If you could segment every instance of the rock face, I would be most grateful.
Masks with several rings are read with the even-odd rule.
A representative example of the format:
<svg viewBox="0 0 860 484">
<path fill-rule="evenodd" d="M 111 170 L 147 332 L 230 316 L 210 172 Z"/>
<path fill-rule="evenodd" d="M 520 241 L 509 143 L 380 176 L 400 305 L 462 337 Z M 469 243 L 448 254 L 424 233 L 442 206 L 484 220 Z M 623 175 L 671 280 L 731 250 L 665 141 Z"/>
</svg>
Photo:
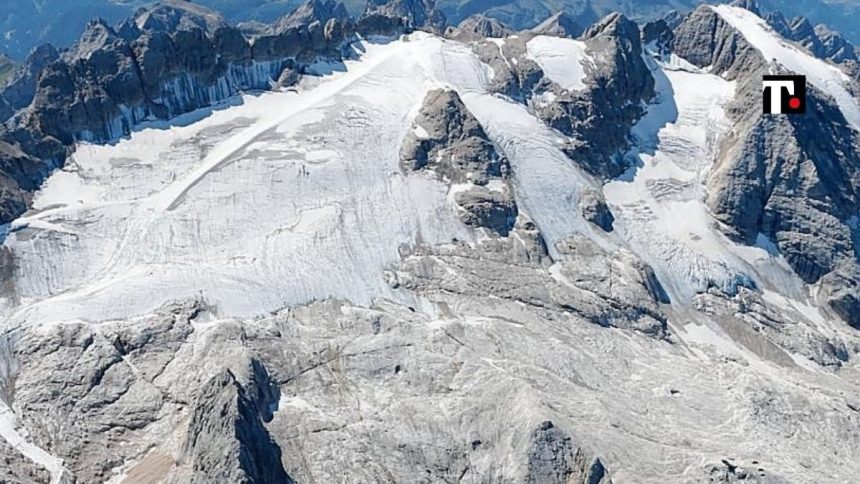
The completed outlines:
<svg viewBox="0 0 860 484">
<path fill-rule="evenodd" d="M 569 38 L 575 38 L 580 36 L 584 30 L 570 15 L 562 10 L 530 30 L 537 35 L 546 35 Z"/>
<path fill-rule="evenodd" d="M 0 83 L 0 120 L 4 121 L 10 117 L 14 112 L 23 108 L 30 104 L 35 94 L 37 79 L 40 72 L 48 65 L 59 59 L 59 52 L 51 44 L 43 44 L 32 51 L 23 64 L 19 66 L 6 78 L 5 82 Z"/>
<path fill-rule="evenodd" d="M 435 90 L 428 93 L 411 131 L 404 140 L 401 149 L 401 165 L 405 173 L 427 171 L 455 186 L 465 184 L 466 189 L 456 192 L 454 200 L 462 210 L 461 219 L 469 226 L 488 228 L 499 235 L 506 236 L 515 225 L 518 211 L 511 189 L 507 182 L 510 175 L 510 167 L 506 159 L 500 155 L 477 120 L 464 105 L 455 91 Z"/>
<path fill-rule="evenodd" d="M 798 276 L 808 283 L 821 283 L 828 303 L 835 312 L 852 324 L 856 324 L 857 298 L 832 288 L 856 287 L 858 258 L 852 226 L 848 223 L 860 209 L 860 169 L 860 137 L 848 124 L 830 96 L 811 86 L 808 96 L 809 109 L 806 117 L 763 116 L 760 107 L 760 76 L 768 71 L 768 64 L 759 52 L 710 8 L 702 7 L 693 12 L 675 31 L 673 46 L 677 54 L 698 66 L 712 66 L 713 71 L 738 81 L 738 96 L 730 110 L 737 127 L 731 138 L 726 141 L 708 183 L 708 203 L 715 216 L 729 227 L 731 236 L 748 244 L 755 244 L 761 234 L 774 242 Z"/>
<path fill-rule="evenodd" d="M 51 482 L 51 475 L 46 469 L 33 463 L 28 459 L 18 450 L 2 439 L 0 439 L 0 482 L 8 484 L 45 484 Z"/>
<path fill-rule="evenodd" d="M 349 18 L 349 14 L 343 3 L 332 0 L 311 0 L 277 21 L 273 26 L 273 30 L 277 32 L 284 32 L 290 29 L 300 28 L 303 26 L 309 26 L 317 22 L 324 25 L 330 20 L 342 23 L 346 22 Z"/>
<path fill-rule="evenodd" d="M 610 209 L 607 205 L 601 194 L 593 190 L 589 190 L 584 193 L 580 201 L 583 217 L 590 222 L 607 232 L 612 232 L 615 219 Z"/>
<path fill-rule="evenodd" d="M 787 39 L 793 40 L 801 44 L 817 57 L 824 59 L 829 59 L 835 62 L 841 62 L 858 59 L 855 51 L 855 47 L 837 32 L 833 31 L 824 25 L 813 26 L 806 17 L 797 17 L 789 21 L 779 12 L 770 12 L 764 19 L 778 32 Z"/>
<path fill-rule="evenodd" d="M 654 80 L 643 60 L 639 29 L 637 25 L 621 15 L 615 14 L 605 18 L 587 30 L 582 37 L 591 53 L 598 60 L 587 78 L 587 90 L 574 92 L 566 91 L 559 93 L 554 101 L 535 109 L 537 115 L 552 127 L 569 137 L 565 150 L 569 157 L 591 173 L 599 177 L 612 178 L 621 174 L 628 167 L 619 152 L 627 146 L 627 132 L 644 112 L 642 105 L 650 101 L 654 93 Z"/>
<path fill-rule="evenodd" d="M 175 32 L 181 30 L 200 30 L 211 35 L 220 29 L 230 27 L 225 19 L 217 12 L 192 2 L 184 0 L 162 0 L 158 3 L 138 9 L 133 17 L 121 25 L 119 29 L 122 32 L 135 29 L 152 32 Z"/>
<path fill-rule="evenodd" d="M 356 30 L 365 35 L 396 35 L 413 30 L 422 30 L 440 34 L 444 33 L 447 26 L 447 21 L 443 13 L 435 8 L 435 0 L 368 0 L 366 8 L 357 22 Z"/>
<path fill-rule="evenodd" d="M 528 452 L 528 471 L 526 482 L 530 484 L 599 484 L 608 482 L 605 478 L 608 473 L 599 459 L 587 457 L 582 449 L 575 446 L 570 435 L 558 428 L 550 421 L 544 421 L 531 435 L 532 444 Z"/>
<path fill-rule="evenodd" d="M 466 19 L 455 28 L 450 29 L 445 36 L 463 42 L 469 42 L 489 38 L 503 38 L 516 33 L 513 29 L 494 19 L 477 14 Z"/>
<path fill-rule="evenodd" d="M 257 360 L 251 360 L 247 382 L 243 385 L 229 369 L 211 378 L 203 388 L 194 407 L 183 447 L 183 459 L 191 467 L 192 477 L 188 482 L 198 483 L 219 482 L 252 483 L 290 483 L 294 481 L 285 473 L 281 460 L 281 450 L 265 429 L 264 421 L 272 420 L 271 405 L 277 402 L 279 393 L 262 364 Z"/>
</svg>

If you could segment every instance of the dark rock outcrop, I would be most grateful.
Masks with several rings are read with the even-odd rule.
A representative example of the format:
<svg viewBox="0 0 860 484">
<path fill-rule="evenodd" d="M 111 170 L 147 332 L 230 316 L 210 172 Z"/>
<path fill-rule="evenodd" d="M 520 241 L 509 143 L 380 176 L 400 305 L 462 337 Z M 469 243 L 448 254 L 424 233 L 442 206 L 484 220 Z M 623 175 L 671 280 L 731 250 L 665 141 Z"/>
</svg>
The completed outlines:
<svg viewBox="0 0 860 484">
<path fill-rule="evenodd" d="M 537 35 L 545 35 L 569 38 L 575 38 L 580 36 L 584 29 L 567 13 L 563 11 L 557 13 L 535 27 L 531 31 Z"/>
<path fill-rule="evenodd" d="M 655 21 L 647 23 L 642 29 L 642 34 L 641 36 L 643 45 L 652 45 L 658 52 L 663 53 L 669 51 L 671 45 L 674 38 L 674 32 L 665 19 L 659 19 Z"/>
<path fill-rule="evenodd" d="M 779 12 L 770 12 L 764 17 L 768 24 L 784 37 L 797 42 L 804 46 L 815 56 L 823 59 L 827 59 L 837 62 L 843 62 L 849 60 L 858 60 L 854 46 L 838 33 L 823 25 L 814 26 L 804 17 L 797 17 L 789 21 Z"/>
<path fill-rule="evenodd" d="M 264 423 L 272 418 L 270 407 L 279 397 L 278 391 L 262 364 L 256 359 L 249 361 L 248 375 L 243 383 L 231 370 L 225 370 L 215 376 L 204 386 L 194 406 L 182 451 L 182 460 L 192 468 L 191 482 L 198 483 L 222 482 L 243 483 L 293 483 L 284 469 L 281 459 L 281 450 L 269 434 Z"/>
<path fill-rule="evenodd" d="M 503 38 L 515 33 L 515 30 L 495 19 L 486 17 L 482 15 L 478 14 L 466 19 L 455 28 L 450 28 L 446 35 L 450 38 L 464 42 L 476 41 L 487 38 Z"/>
<path fill-rule="evenodd" d="M 456 183 L 473 182 L 479 185 L 485 185 L 490 179 L 507 177 L 508 168 L 507 161 L 496 152 L 495 148 L 477 119 L 471 114 L 455 91 L 443 90 L 435 90 L 428 93 L 421 109 L 414 122 L 415 127 L 405 139 L 401 149 L 401 164 L 405 171 L 432 170 L 442 178 Z"/>
<path fill-rule="evenodd" d="M 15 112 L 29 105 L 33 98 L 39 73 L 48 65 L 59 59 L 59 53 L 51 44 L 44 44 L 34 49 L 28 56 L 24 63 L 19 66 L 9 75 L 4 83 L 0 83 L 0 121 L 5 121 Z"/>
<path fill-rule="evenodd" d="M 569 434 L 556 426 L 550 421 L 545 421 L 531 434 L 531 445 L 528 451 L 528 473 L 525 480 L 529 484 L 598 484 L 608 482 L 608 472 L 599 458 L 588 456 L 584 450 L 576 445 Z"/>
<path fill-rule="evenodd" d="M 435 8 L 435 0 L 368 0 L 367 7 L 357 22 L 357 30 L 363 35 L 397 35 L 414 30 L 421 30 L 441 34 L 445 32 L 447 25 L 447 21 L 443 13 Z"/>
<path fill-rule="evenodd" d="M 516 204 L 509 190 L 495 191 L 479 186 L 475 186 L 467 190 L 456 194 L 455 201 L 466 213 L 461 217 L 467 225 L 478 227 L 485 227 L 502 236 L 507 236 L 515 225 L 518 213 Z"/>
<path fill-rule="evenodd" d="M 452 184 L 468 184 L 466 190 L 456 192 L 455 201 L 462 210 L 461 218 L 467 225 L 487 228 L 505 237 L 515 225 L 518 213 L 512 190 L 508 183 L 510 169 L 507 159 L 498 153 L 495 147 L 478 121 L 466 107 L 455 91 L 435 90 L 428 93 L 411 131 L 404 140 L 400 153 L 402 169 L 407 173 L 423 171 L 433 172 L 440 179 Z M 500 182 L 499 186 L 487 187 L 494 180 Z"/>
<path fill-rule="evenodd" d="M 598 60 L 588 74 L 586 90 L 580 91 L 562 91 L 553 102 L 535 108 L 536 114 L 549 125 L 567 136 L 566 154 L 590 173 L 603 178 L 612 178 L 621 174 L 628 167 L 620 152 L 626 147 L 629 130 L 644 113 L 643 104 L 649 102 L 654 93 L 654 80 L 642 57 L 642 49 L 638 25 L 619 14 L 612 14 L 588 29 L 582 37 L 594 58 Z"/>
<path fill-rule="evenodd" d="M 594 190 L 585 190 L 581 196 L 580 205 L 583 217 L 588 221 L 599 227 L 606 232 L 612 232 L 615 219 L 605 200 L 600 193 Z"/>
</svg>

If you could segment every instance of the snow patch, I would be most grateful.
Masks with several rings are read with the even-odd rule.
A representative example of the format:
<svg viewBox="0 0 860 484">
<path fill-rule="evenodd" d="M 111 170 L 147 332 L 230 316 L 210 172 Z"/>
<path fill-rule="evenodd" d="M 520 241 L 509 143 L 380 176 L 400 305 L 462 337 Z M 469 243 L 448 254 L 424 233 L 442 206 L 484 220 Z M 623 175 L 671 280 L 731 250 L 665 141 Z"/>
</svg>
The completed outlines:
<svg viewBox="0 0 860 484">
<path fill-rule="evenodd" d="M 574 91 L 582 90 L 586 87 L 585 80 L 586 76 L 585 67 L 594 61 L 587 52 L 585 43 L 577 40 L 548 36 L 537 36 L 526 42 L 527 57 L 537 63 L 549 78 L 564 89 Z"/>
</svg>

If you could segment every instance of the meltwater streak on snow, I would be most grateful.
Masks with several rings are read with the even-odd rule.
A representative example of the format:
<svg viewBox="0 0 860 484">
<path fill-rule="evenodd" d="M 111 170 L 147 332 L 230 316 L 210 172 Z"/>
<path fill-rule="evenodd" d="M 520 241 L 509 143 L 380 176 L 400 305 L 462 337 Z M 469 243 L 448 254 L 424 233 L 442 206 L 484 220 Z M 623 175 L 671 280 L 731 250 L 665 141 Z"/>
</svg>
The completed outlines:
<svg viewBox="0 0 860 484">
<path fill-rule="evenodd" d="M 318 87 L 300 94 L 274 93 L 245 98 L 245 104 L 220 111 L 190 126 L 139 132 L 111 147 L 83 146 L 73 158 L 68 171 L 55 174 L 36 198 L 43 212 L 30 215 L 4 243 L 17 255 L 21 276 L 16 290 L 24 305 L 10 318 L 14 324 L 80 319 L 96 321 L 145 314 L 169 299 L 202 296 L 221 313 L 243 318 L 319 298 L 340 297 L 365 305 L 377 297 L 400 297 L 385 284 L 383 270 L 399 259 L 399 246 L 423 242 L 434 244 L 473 238 L 447 201 L 445 184 L 421 175 L 403 176 L 399 169 L 399 146 L 427 89 L 447 84 L 467 92 L 480 90 L 489 72 L 464 46 L 419 34 L 410 40 L 370 46 L 360 61 L 349 63 L 347 72 L 322 81 Z M 56 192 L 76 187 L 75 197 Z"/>
<path fill-rule="evenodd" d="M 789 70 L 805 76 L 809 82 L 824 93 L 833 97 L 847 121 L 854 129 L 860 131 L 860 108 L 857 101 L 844 86 L 850 81 L 847 75 L 838 68 L 811 55 L 802 49 L 784 40 L 766 24 L 766 22 L 755 14 L 745 9 L 726 5 L 710 6 L 726 21 L 740 32 L 748 42 L 761 52 L 767 61 L 775 60 Z"/>
<path fill-rule="evenodd" d="M 594 62 L 586 52 L 586 46 L 584 42 L 571 39 L 548 36 L 536 36 L 528 41 L 526 45 L 528 58 L 536 62 L 550 79 L 567 90 L 581 90 L 585 88 L 585 64 Z"/>
</svg>

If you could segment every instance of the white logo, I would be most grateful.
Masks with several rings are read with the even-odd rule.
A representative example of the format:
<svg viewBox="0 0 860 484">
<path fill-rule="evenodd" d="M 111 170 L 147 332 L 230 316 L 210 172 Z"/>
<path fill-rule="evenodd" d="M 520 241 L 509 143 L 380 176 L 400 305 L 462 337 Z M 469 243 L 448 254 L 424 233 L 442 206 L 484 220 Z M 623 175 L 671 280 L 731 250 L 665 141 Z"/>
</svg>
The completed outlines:
<svg viewBox="0 0 860 484">
<path fill-rule="evenodd" d="M 763 87 L 766 92 L 769 88 L 771 101 L 770 104 L 772 114 L 783 114 L 781 107 L 783 105 L 782 96 L 782 88 L 786 88 L 790 96 L 794 96 L 795 92 L 795 85 L 794 81 L 788 80 L 763 80 Z"/>
</svg>

